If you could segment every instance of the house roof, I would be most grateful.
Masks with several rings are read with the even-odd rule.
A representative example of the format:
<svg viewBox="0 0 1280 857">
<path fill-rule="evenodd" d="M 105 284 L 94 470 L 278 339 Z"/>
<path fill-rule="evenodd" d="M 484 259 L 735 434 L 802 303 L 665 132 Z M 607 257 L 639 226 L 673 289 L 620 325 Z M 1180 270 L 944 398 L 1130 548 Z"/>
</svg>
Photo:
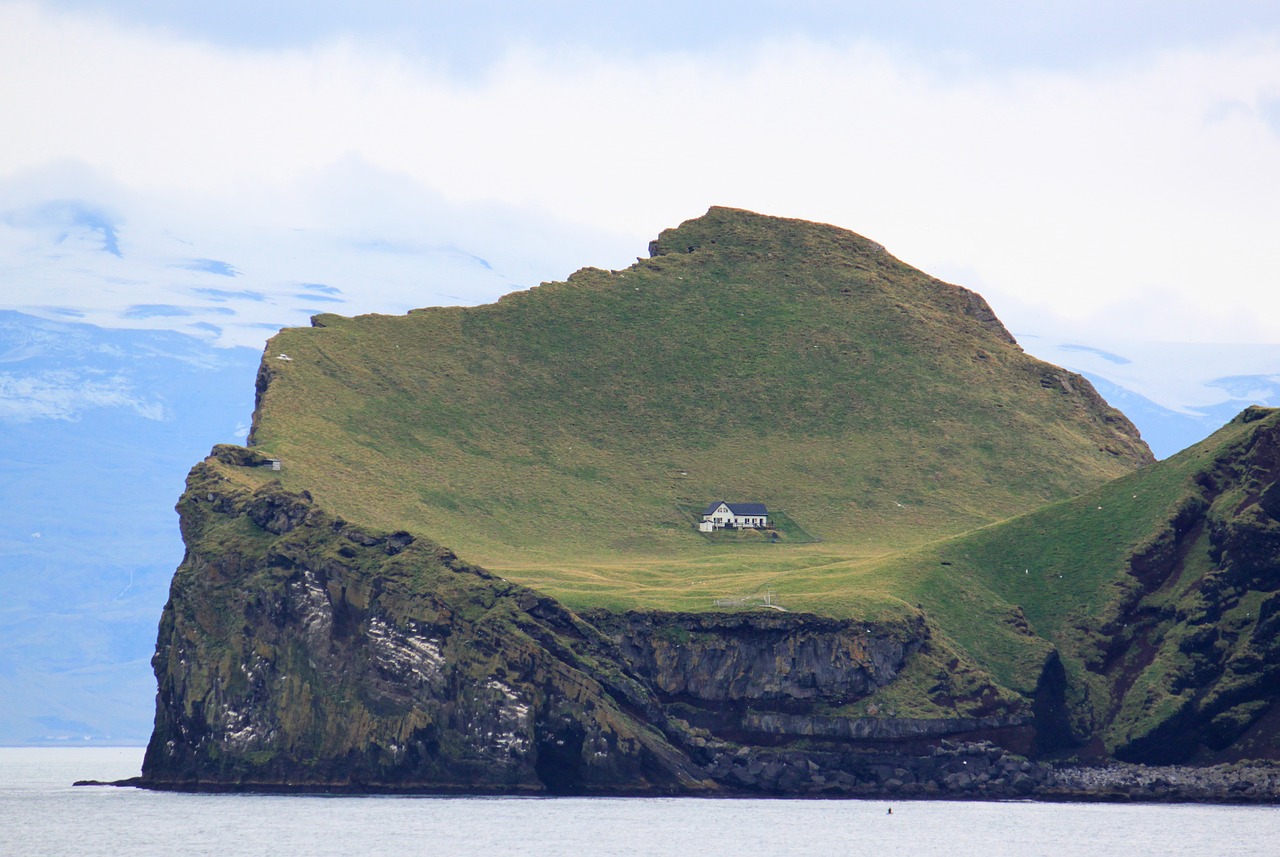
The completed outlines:
<svg viewBox="0 0 1280 857">
<path fill-rule="evenodd" d="M 715 501 L 709 505 L 703 513 L 704 516 L 712 514 L 722 503 L 727 506 L 734 515 L 741 516 L 767 516 L 767 510 L 765 504 L 757 503 L 728 503 L 724 501 Z"/>
</svg>

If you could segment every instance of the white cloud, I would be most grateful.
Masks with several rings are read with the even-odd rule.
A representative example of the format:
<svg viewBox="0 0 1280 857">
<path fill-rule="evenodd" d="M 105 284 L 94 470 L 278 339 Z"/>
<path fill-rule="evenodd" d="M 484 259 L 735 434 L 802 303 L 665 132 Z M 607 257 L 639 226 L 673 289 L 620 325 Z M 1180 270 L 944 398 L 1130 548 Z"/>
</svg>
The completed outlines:
<svg viewBox="0 0 1280 857">
<path fill-rule="evenodd" d="M 631 243 L 588 227 L 569 227 L 545 215 L 508 206 L 450 204 L 403 175 L 375 169 L 350 156 L 331 166 L 283 184 L 260 183 L 235 200 L 138 194 L 106 181 L 83 165 L 59 164 L 0 182 L 0 277 L 8 307 L 53 319 L 71 318 L 108 327 L 172 328 L 214 340 L 220 345 L 258 346 L 280 326 L 305 324 L 312 313 L 400 312 L 422 305 L 486 303 L 509 291 L 565 276 L 582 263 L 624 262 Z M 105 208 L 81 202 L 63 190 L 72 180 L 91 175 L 92 200 L 112 203 Z M 27 199 L 63 200 L 54 205 Z"/>
<path fill-rule="evenodd" d="M 1099 376 L 1175 412 L 1193 414 L 1202 409 L 1232 401 L 1241 409 L 1250 404 L 1280 405 L 1276 398 L 1280 383 L 1276 370 L 1280 365 L 1280 344 L 1137 342 L 1130 340 L 1091 339 L 1085 348 L 1077 341 L 1028 336 L 1022 343 L 1027 350 L 1044 360 L 1081 372 Z"/>
<path fill-rule="evenodd" d="M 152 0 L 42 0 L 48 6 L 98 11 L 107 20 L 140 22 L 238 49 L 309 45 L 338 37 L 358 37 L 362 42 L 431 58 L 432 63 L 464 73 L 482 71 L 515 44 L 535 44 L 558 53 L 583 45 L 607 45 L 611 54 L 631 56 L 741 49 L 768 37 L 803 36 L 818 43 L 839 44 L 855 37 L 904 46 L 922 55 L 964 56 L 987 67 L 1081 67 L 1111 57 L 1129 57 L 1157 46 L 1216 43 L 1235 37 L 1275 31 L 1280 24 L 1280 8 L 1257 0 L 1079 0 L 1040 0 L 1034 4 L 995 0 L 841 0 L 837 2 L 674 0 L 620 0 L 607 4 L 586 0 L 529 3 L 525 0 L 481 0 L 469 3 L 368 0 L 357 5 L 344 0 L 263 3 L 256 0 L 224 0 L 218 3 L 157 3 Z"/>
<path fill-rule="evenodd" d="M 129 379 L 119 375 L 94 374 L 91 370 L 57 370 L 26 375 L 0 373 L 0 421 L 23 422 L 39 419 L 73 420 L 79 418 L 87 409 L 120 408 L 131 411 L 144 419 L 162 421 L 170 418 L 162 402 L 138 395 Z"/>
<path fill-rule="evenodd" d="M 1280 341 L 1280 243 L 1276 242 L 1280 157 L 1273 107 L 1280 92 L 1280 46 L 1270 41 L 1236 41 L 1063 71 L 980 71 L 951 60 L 924 60 L 868 43 L 779 41 L 695 56 L 514 52 L 474 77 L 458 81 L 410 56 L 341 43 L 279 51 L 233 51 L 14 3 L 0 7 L 0 76 L 25 83 L 0 90 L 0 111 L 19 132 L 0 136 L 0 178 L 21 176 L 55 161 L 81 163 L 133 197 L 119 236 L 125 256 L 115 281 L 107 280 L 98 258 L 82 280 L 49 273 L 26 231 L 0 229 L 5 251 L 32 263 L 3 273 L 17 295 L 31 283 L 49 300 L 21 299 L 22 305 L 195 305 L 174 295 L 208 286 L 209 274 L 163 265 L 191 258 L 221 260 L 245 274 L 227 287 L 260 292 L 293 324 L 306 310 L 286 297 L 298 282 L 342 283 L 344 312 L 488 299 L 496 291 L 591 264 L 619 267 L 659 231 L 718 203 L 831 222 L 865 233 L 908 262 L 980 289 L 1015 328 L 1031 332 L 1064 327 L 1113 338 Z M 226 325 L 263 316 L 263 301 L 227 300 Z M 150 265 L 130 269 L 129 242 L 143 246 Z M 541 222 L 563 224 L 529 239 L 520 237 Z M 129 297 L 154 291 L 162 268 L 167 296 Z M 102 299 L 82 290 L 97 277 Z M 559 254 L 548 251 L 544 238 L 562 241 Z"/>
</svg>

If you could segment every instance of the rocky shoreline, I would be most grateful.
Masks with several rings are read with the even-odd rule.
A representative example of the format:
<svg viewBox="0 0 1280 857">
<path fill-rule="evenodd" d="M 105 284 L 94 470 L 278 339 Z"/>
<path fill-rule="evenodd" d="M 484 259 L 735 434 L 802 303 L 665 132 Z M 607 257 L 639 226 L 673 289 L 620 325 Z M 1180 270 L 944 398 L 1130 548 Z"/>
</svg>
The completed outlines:
<svg viewBox="0 0 1280 857">
<path fill-rule="evenodd" d="M 745 796 L 908 798 L 1008 799 L 1032 797 L 1047 782 L 1048 769 L 986 741 L 974 743 L 944 742 L 925 755 L 913 755 L 900 753 L 806 749 L 772 749 L 750 746 L 717 750 L 705 768 L 707 775 L 728 792 Z"/>
<path fill-rule="evenodd" d="M 973 743 L 944 741 L 927 755 L 909 756 L 889 753 L 841 752 L 714 746 L 704 772 L 722 788 L 698 795 L 702 797 L 921 800 L 1031 800 L 1053 802 L 1258 804 L 1280 804 L 1280 763 L 1266 761 L 1210 766 L 1150 766 L 1122 763 L 1095 766 L 1033 762 L 986 741 Z M 154 783 L 135 777 L 115 782 L 81 781 L 73 785 L 135 787 L 158 790 L 303 794 L 485 794 L 490 796 L 528 794 L 528 790 L 448 788 L 416 786 L 252 782 L 230 783 Z M 622 788 L 616 792 L 593 790 L 592 796 L 626 796 L 639 793 Z"/>
<path fill-rule="evenodd" d="M 1049 774 L 1037 797 L 1041 799 L 1123 802 L 1249 803 L 1269 804 L 1280 803 L 1280 764 L 1265 761 L 1201 767 L 1187 766 L 1146 766 L 1137 764 L 1113 763 L 1103 766 L 1060 766 L 1049 768 Z"/>
</svg>

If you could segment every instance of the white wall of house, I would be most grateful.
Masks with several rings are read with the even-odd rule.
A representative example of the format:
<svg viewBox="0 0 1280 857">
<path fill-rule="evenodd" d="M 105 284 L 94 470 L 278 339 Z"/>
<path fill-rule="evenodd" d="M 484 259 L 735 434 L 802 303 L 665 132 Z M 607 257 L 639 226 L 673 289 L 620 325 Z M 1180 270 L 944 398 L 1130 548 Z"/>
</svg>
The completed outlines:
<svg viewBox="0 0 1280 857">
<path fill-rule="evenodd" d="M 735 515 L 726 504 L 722 503 L 705 518 L 703 523 L 710 523 L 713 528 L 722 528 L 726 526 L 742 527 L 767 527 L 767 516 L 743 516 Z M 708 531 L 700 524 L 698 529 Z"/>
</svg>

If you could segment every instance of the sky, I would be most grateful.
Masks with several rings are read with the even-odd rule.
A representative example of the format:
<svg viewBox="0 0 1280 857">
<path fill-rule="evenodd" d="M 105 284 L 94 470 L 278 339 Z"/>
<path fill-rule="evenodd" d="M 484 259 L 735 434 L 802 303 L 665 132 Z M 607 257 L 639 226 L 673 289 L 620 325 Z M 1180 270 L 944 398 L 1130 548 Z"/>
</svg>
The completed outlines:
<svg viewBox="0 0 1280 857">
<path fill-rule="evenodd" d="M 414 306 L 481 303 L 586 266 L 625 268 L 659 232 L 720 204 L 832 223 L 868 236 L 911 265 L 982 293 L 1024 344 L 1085 342 L 1105 351 L 1162 354 L 1158 343 L 1196 344 L 1190 372 L 1208 373 L 1205 347 L 1239 345 L 1223 375 L 1276 373 L 1280 330 L 1280 5 L 1272 2 L 905 2 L 585 3 L 257 2 L 0 2 L 0 262 L 0 308 L 103 325 L 176 329 L 225 345 L 260 345 L 273 330 L 320 312 L 402 312 Z M 1132 385 L 1155 391 L 1174 363 L 1134 362 Z"/>
</svg>

